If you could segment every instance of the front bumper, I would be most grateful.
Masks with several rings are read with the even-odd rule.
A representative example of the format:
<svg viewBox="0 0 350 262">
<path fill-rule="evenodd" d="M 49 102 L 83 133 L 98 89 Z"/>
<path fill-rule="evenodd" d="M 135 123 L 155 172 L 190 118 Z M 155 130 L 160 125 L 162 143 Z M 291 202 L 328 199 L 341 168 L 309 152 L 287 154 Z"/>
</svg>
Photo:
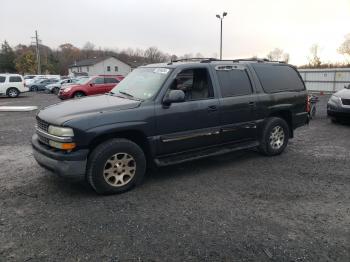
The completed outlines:
<svg viewBox="0 0 350 262">
<path fill-rule="evenodd" d="M 67 153 L 59 151 L 54 150 L 45 145 L 41 144 L 38 139 L 38 135 L 34 134 L 32 138 L 32 144 L 34 157 L 39 164 L 43 167 L 47 169 L 52 171 L 60 176 L 80 180 L 85 178 L 88 150 L 79 150 L 72 152 Z"/>
<path fill-rule="evenodd" d="M 63 100 L 68 99 L 69 99 L 71 94 L 69 93 L 71 92 L 65 92 L 61 91 L 58 93 L 58 97 Z"/>
<path fill-rule="evenodd" d="M 327 106 L 327 114 L 329 117 L 333 117 L 346 118 L 350 119 L 350 106 L 343 106 L 335 105 L 332 103 L 328 103 Z"/>
</svg>

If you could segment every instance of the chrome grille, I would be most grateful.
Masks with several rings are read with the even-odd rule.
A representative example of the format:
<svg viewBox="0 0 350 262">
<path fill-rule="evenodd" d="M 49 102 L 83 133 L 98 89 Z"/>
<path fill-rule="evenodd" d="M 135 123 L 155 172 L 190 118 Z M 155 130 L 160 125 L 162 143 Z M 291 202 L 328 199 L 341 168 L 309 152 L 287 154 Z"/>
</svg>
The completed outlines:
<svg viewBox="0 0 350 262">
<path fill-rule="evenodd" d="M 37 128 L 45 132 L 48 132 L 49 123 L 47 123 L 47 122 L 43 120 L 38 117 L 36 119 L 37 121 L 37 125 L 36 123 Z M 49 139 L 39 134 L 38 133 L 38 138 L 40 142 L 45 144 L 48 145 L 49 145 Z"/>
<path fill-rule="evenodd" d="M 38 117 L 37 118 L 37 128 L 43 131 L 48 132 L 49 123 L 47 123 L 47 122 L 43 120 Z"/>
<path fill-rule="evenodd" d="M 342 99 L 342 104 L 345 105 L 350 105 L 350 99 L 343 99 L 342 97 L 341 101 Z"/>
</svg>

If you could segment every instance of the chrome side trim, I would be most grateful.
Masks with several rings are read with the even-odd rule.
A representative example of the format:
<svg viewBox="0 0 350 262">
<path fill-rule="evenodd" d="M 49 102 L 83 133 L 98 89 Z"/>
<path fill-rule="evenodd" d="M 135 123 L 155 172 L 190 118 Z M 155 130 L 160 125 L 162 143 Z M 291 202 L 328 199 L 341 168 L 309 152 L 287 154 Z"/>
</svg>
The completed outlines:
<svg viewBox="0 0 350 262">
<path fill-rule="evenodd" d="M 49 134 L 45 132 L 38 128 L 36 128 L 36 133 L 42 136 L 51 140 L 64 143 L 67 142 L 71 142 L 74 140 L 70 137 L 61 137 Z"/>
<path fill-rule="evenodd" d="M 178 141 L 190 139 L 198 137 L 208 136 L 221 134 L 220 133 L 219 131 L 214 131 L 216 132 L 207 132 L 192 134 L 186 135 L 170 138 L 161 138 L 161 141 L 164 143 Z"/>
</svg>

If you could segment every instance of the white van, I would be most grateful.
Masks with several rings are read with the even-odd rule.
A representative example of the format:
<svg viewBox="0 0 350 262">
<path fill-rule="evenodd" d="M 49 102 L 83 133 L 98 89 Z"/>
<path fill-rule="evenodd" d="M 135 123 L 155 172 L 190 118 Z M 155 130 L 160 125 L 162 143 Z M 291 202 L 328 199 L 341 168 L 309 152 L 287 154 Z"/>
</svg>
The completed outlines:
<svg viewBox="0 0 350 262">
<path fill-rule="evenodd" d="M 24 80 L 22 76 L 18 74 L 0 74 L 0 95 L 5 95 L 9 97 L 13 98 L 17 97 L 20 93 L 27 92 L 30 90 L 26 87 L 24 83 Z"/>
</svg>

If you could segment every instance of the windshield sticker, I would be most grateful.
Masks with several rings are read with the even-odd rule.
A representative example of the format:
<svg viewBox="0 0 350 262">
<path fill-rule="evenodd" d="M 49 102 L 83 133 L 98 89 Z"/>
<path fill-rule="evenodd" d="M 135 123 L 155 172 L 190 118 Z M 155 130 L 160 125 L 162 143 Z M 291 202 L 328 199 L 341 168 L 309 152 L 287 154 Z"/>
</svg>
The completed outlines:
<svg viewBox="0 0 350 262">
<path fill-rule="evenodd" d="M 165 68 L 156 68 L 154 71 L 154 73 L 163 74 L 167 74 L 169 71 L 169 69 Z"/>
</svg>

